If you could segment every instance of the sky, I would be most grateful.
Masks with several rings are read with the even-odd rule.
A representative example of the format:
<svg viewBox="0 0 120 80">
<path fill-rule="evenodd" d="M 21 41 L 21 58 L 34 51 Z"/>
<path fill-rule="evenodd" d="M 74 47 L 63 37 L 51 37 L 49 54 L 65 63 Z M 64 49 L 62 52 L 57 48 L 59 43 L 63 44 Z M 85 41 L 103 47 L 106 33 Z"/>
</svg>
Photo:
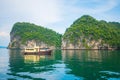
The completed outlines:
<svg viewBox="0 0 120 80">
<path fill-rule="evenodd" d="M 59 33 L 64 34 L 66 28 L 70 27 L 70 26 L 73 22 L 74 21 L 83 15 L 89 15 L 99 20 L 104 20 L 112 22 L 112 21 L 119 22 L 120 22 L 120 0 L 0 0 L 0 46 L 8 46 L 8 45 L 10 41 L 10 36 L 9 34 L 13 26 L 16 22 L 28 22 L 33 23 L 37 25 L 43 26 L 54 30 L 55 31 Z"/>
</svg>

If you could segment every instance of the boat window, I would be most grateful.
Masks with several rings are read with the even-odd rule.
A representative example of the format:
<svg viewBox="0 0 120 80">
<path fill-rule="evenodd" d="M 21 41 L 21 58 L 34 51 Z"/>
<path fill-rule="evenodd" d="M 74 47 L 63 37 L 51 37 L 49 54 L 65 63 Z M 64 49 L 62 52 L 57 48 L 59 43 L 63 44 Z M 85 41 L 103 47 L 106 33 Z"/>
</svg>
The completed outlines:
<svg viewBox="0 0 120 80">
<path fill-rule="evenodd" d="M 33 49 L 25 49 L 28 50 L 35 50 Z"/>
</svg>

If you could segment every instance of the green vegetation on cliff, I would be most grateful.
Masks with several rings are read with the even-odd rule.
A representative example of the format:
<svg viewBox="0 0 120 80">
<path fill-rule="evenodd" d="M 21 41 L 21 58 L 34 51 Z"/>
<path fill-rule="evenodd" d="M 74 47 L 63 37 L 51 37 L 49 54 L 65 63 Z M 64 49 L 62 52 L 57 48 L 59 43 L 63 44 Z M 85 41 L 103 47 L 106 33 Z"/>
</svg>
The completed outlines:
<svg viewBox="0 0 120 80">
<path fill-rule="evenodd" d="M 59 47 L 61 46 L 61 37 L 62 35 L 58 33 L 57 33 L 54 31 L 50 29 L 46 28 L 44 28 L 44 27 L 29 23 L 23 22 L 19 22 L 15 23 L 13 27 L 11 32 L 9 33 L 14 36 L 19 36 L 22 43 L 23 45 L 26 41 L 31 40 L 33 40 L 43 42 L 47 44 L 52 46 Z"/>
<path fill-rule="evenodd" d="M 77 42 L 81 41 L 83 43 L 85 43 L 86 40 L 84 39 L 88 39 L 89 41 L 96 40 L 94 41 L 102 40 L 102 44 L 108 44 L 112 47 L 115 47 L 120 48 L 120 23 L 116 22 L 107 22 L 103 20 L 99 21 L 92 17 L 88 15 L 85 15 L 75 21 L 68 29 L 66 29 L 65 35 L 64 33 L 63 38 L 64 40 L 68 40 L 71 41 L 69 42 L 73 44 L 77 44 Z M 82 41 L 81 39 L 82 37 Z"/>
</svg>

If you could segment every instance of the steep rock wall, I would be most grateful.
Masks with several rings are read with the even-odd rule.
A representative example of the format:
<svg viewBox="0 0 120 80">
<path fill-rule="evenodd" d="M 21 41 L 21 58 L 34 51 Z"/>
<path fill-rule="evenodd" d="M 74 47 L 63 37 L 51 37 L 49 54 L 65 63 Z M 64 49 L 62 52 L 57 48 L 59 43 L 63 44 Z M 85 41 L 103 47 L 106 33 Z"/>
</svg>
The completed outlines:
<svg viewBox="0 0 120 80">
<path fill-rule="evenodd" d="M 24 44 L 21 42 L 21 38 L 18 36 L 14 36 L 14 38 L 12 34 L 11 37 L 11 38 L 8 48 L 13 49 L 23 49 L 27 47 L 30 47 L 28 48 L 38 46 L 41 48 L 48 48 L 55 49 L 55 46 L 52 46 L 45 43 L 41 41 L 31 40 L 26 41 Z"/>
<path fill-rule="evenodd" d="M 102 40 L 96 41 L 94 40 L 90 41 L 86 39 L 85 38 L 85 42 L 78 41 L 74 43 L 72 43 L 68 40 L 62 40 L 62 44 L 61 49 L 95 49 L 99 50 L 104 49 L 112 49 L 110 50 L 114 49 L 117 49 L 117 47 L 113 47 L 108 45 L 110 44 L 106 44 L 104 43 L 103 45 Z"/>
</svg>

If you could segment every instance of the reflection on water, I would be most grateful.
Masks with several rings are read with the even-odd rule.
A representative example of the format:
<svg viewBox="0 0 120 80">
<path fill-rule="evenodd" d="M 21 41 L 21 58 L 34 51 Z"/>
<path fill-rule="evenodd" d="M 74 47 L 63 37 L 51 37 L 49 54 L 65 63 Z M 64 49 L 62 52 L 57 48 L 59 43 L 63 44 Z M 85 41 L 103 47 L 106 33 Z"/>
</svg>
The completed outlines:
<svg viewBox="0 0 120 80">
<path fill-rule="evenodd" d="M 101 52 L 100 54 L 98 50 L 91 51 L 77 50 L 64 50 L 62 51 L 63 55 L 63 59 L 65 60 L 68 59 L 66 60 L 70 59 L 69 60 L 73 59 L 76 60 L 80 60 L 82 62 L 87 62 L 90 61 L 88 62 L 93 61 L 101 62 L 102 58 Z"/>
<path fill-rule="evenodd" d="M 37 78 L 29 75 L 33 73 L 36 74 L 37 74 L 47 71 L 52 70 L 52 66 L 48 66 L 54 64 L 53 57 L 55 56 L 49 55 L 26 55 L 22 54 L 19 50 L 10 50 L 10 57 L 9 59 L 10 63 L 9 67 L 10 65 L 10 73 L 8 73 L 8 75 L 12 75 L 16 77 L 18 78 L 16 79 L 40 79 L 40 80 L 43 78 Z"/>
<path fill-rule="evenodd" d="M 114 78 L 120 79 L 120 58 L 119 58 L 120 56 L 119 51 L 106 51 L 90 50 L 66 50 L 61 53 L 63 53 L 62 57 L 63 55 L 63 60 L 64 60 L 67 67 L 68 68 L 72 70 L 67 73 L 69 74 L 73 74 L 77 76 L 81 76 L 85 78 L 86 79 L 91 80 L 95 80 L 99 79 L 101 80 L 103 79 L 108 80 L 112 78 L 116 79 Z M 117 75 L 114 74 L 114 77 L 113 74 L 108 74 L 111 72 L 117 73 Z M 106 71 L 104 73 L 102 72 L 100 71 Z M 106 72 L 107 70 L 107 73 L 105 73 Z M 108 75 L 105 75 L 106 74 Z"/>
<path fill-rule="evenodd" d="M 34 62 L 38 62 L 40 59 L 40 57 L 44 59 L 45 57 L 45 56 L 33 55 L 24 55 L 24 61 L 25 63 Z"/>
<path fill-rule="evenodd" d="M 40 61 L 43 60 L 47 59 L 52 60 L 53 58 L 53 56 L 51 55 L 35 55 L 31 54 L 33 55 L 26 54 L 28 55 L 24 55 L 24 63 L 30 63 L 34 62 L 35 63 Z"/>
<path fill-rule="evenodd" d="M 20 50 L 9 50 L 9 53 L 5 48 L 5 51 L 3 50 L 0 51 L 4 51 L 3 53 L 9 54 L 9 55 L 10 56 L 1 54 L 0 59 L 2 59 L 0 62 L 2 65 L 6 66 L 4 69 L 1 65 L 0 68 L 0 80 L 4 80 L 8 79 L 15 80 L 120 80 L 120 51 L 108 51 L 102 50 L 104 51 L 92 50 L 56 50 L 50 55 L 23 55 Z M 9 62 L 7 62 L 7 58 L 9 58 Z M 3 72 L 4 70 L 4 74 Z"/>
</svg>

